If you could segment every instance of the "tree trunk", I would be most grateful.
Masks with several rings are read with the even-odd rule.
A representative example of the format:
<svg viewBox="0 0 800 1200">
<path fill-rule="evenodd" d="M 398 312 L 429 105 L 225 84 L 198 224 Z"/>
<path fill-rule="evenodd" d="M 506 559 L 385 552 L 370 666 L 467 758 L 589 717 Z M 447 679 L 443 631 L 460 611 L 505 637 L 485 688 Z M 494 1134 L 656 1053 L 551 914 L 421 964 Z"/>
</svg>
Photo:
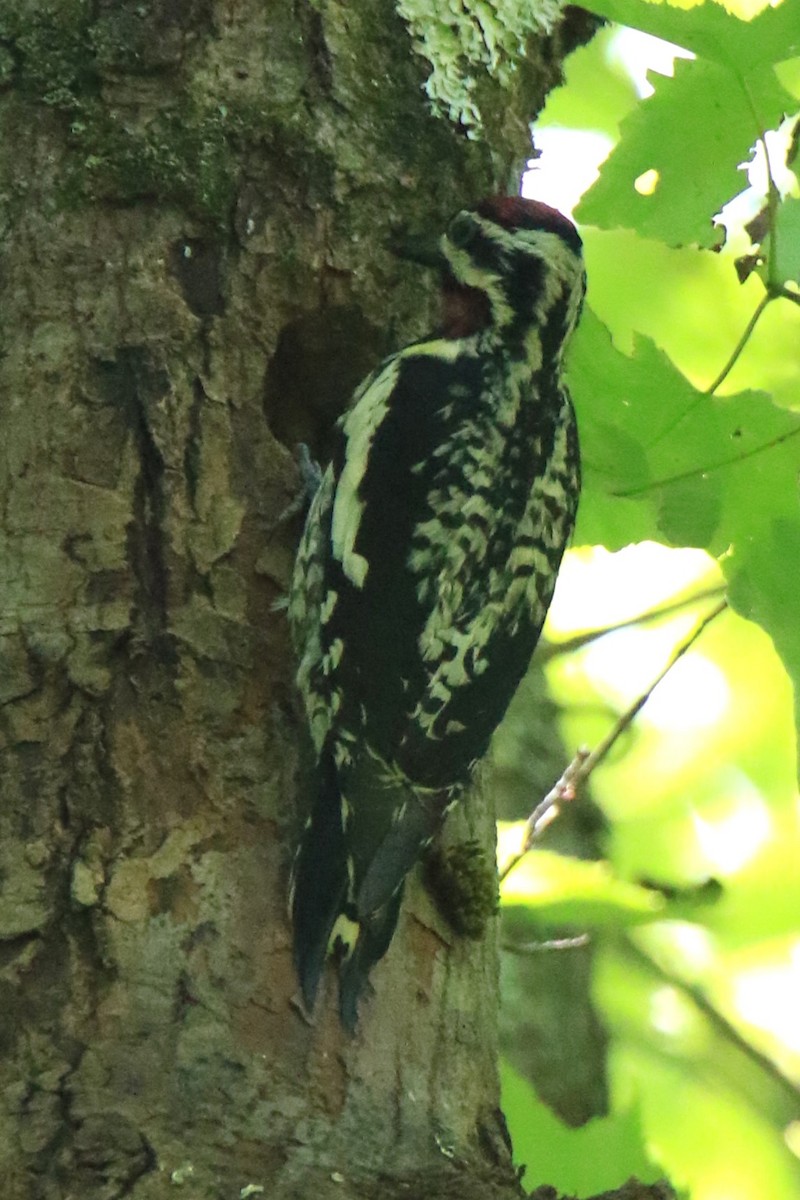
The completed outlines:
<svg viewBox="0 0 800 1200">
<path fill-rule="evenodd" d="M 445 216 L 486 193 L 514 187 L 529 150 L 526 125 L 558 71 L 559 48 L 540 38 L 512 82 L 481 82 L 486 141 L 432 115 L 422 88 L 427 69 L 399 15 L 383 0 L 268 5 L 261 0 L 47 0 L 0 7 L 2 312 L 0 516 L 0 693 L 2 697 L 0 979 L 2 983 L 0 1145 L 4 1200 L 155 1200 L 167 1197 L 516 1195 L 500 1114 L 496 1070 L 496 936 L 475 943 L 454 937 L 415 883 L 354 1038 L 341 1031 L 330 977 L 310 1025 L 298 1009 L 285 902 L 289 864 L 304 810 L 301 726 L 284 614 L 274 606 L 286 594 L 298 524 L 275 524 L 299 484 L 292 449 L 302 439 L 318 454 L 355 383 L 383 354 L 431 327 L 428 284 L 390 253 L 398 228 L 438 229 Z M 493 823 L 488 806 L 475 800 L 451 821 L 448 838 L 470 830 L 491 846 Z"/>
</svg>

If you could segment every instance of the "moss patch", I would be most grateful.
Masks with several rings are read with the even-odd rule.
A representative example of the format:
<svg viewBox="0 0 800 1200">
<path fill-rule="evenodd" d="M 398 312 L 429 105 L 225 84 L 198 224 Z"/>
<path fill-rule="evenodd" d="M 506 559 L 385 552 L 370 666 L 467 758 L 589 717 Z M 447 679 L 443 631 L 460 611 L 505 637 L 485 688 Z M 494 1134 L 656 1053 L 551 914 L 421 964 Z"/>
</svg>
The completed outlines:
<svg viewBox="0 0 800 1200">
<path fill-rule="evenodd" d="M 99 105 L 84 106 L 70 128 L 72 154 L 64 179 L 64 195 L 67 200 L 109 200 L 125 204 L 146 198 L 178 206 L 220 224 L 230 211 L 236 180 L 230 143 L 242 125 L 223 108 L 200 109 L 188 102 L 170 111 L 157 115 L 143 127 L 131 130 L 119 117 L 102 110 Z"/>
<path fill-rule="evenodd" d="M 446 848 L 433 849 L 426 857 L 424 868 L 424 882 L 452 929 L 461 936 L 476 939 L 483 937 L 489 921 L 498 911 L 498 890 L 496 865 L 479 843 L 472 840 Z"/>
<path fill-rule="evenodd" d="M 17 12 L 0 16 L 0 53 L 9 64 L 4 78 L 27 103 L 58 111 L 67 124 L 67 149 L 59 198 L 62 205 L 101 200 L 127 204 L 146 199 L 179 206 L 196 216 L 220 224 L 228 219 L 237 183 L 236 165 L 242 143 L 265 136 L 265 118 L 261 112 L 241 105 L 234 109 L 223 103 L 199 103 L 185 93 L 171 107 L 148 116 L 140 105 L 114 106 L 103 95 L 108 72 L 157 73 L 166 63 L 145 61 L 125 35 L 131 20 L 93 21 L 87 0 L 69 0 L 57 7 L 44 5 L 34 12 Z"/>
</svg>

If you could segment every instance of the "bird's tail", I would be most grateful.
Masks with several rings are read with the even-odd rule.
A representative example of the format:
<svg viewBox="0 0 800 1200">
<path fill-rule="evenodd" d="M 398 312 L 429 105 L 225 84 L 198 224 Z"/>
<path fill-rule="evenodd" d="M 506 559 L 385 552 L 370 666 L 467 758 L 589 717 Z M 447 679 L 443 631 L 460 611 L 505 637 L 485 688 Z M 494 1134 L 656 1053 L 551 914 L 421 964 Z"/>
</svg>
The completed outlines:
<svg viewBox="0 0 800 1200">
<path fill-rule="evenodd" d="M 359 999 L 367 984 L 371 968 L 385 955 L 396 929 L 403 892 L 402 883 L 385 906 L 359 923 L 356 941 L 340 968 L 340 1015 L 343 1026 L 352 1032 L 357 1022 Z"/>
<path fill-rule="evenodd" d="M 343 1025 L 352 1031 L 356 1024 L 358 1003 L 372 968 L 386 953 L 397 925 L 405 877 L 433 836 L 440 823 L 445 804 L 442 793 L 386 784 L 372 761 L 361 762 L 348 775 L 348 790 L 369 798 L 369 805 L 345 804 L 334 762 L 324 758 L 320 765 L 321 776 L 317 799 L 302 839 L 293 870 L 291 906 L 294 929 L 294 957 L 305 1006 L 312 1010 L 328 954 L 339 955 L 340 1013 Z"/>
<path fill-rule="evenodd" d="M 294 960 L 306 1010 L 312 1010 L 329 953 L 338 951 L 340 958 L 340 1014 L 343 1025 L 352 1033 L 357 1022 L 358 1002 L 366 986 L 371 969 L 385 954 L 396 928 L 403 890 L 401 885 L 380 909 L 360 919 L 353 904 L 348 902 L 349 875 L 340 799 L 322 791 L 304 833 L 293 869 L 291 904 L 294 934 Z"/>
<path fill-rule="evenodd" d="M 317 793 L 317 798 L 302 837 L 293 868 L 290 895 L 294 937 L 294 960 L 305 1005 L 309 1012 L 313 1007 L 335 925 L 346 909 L 348 886 L 348 864 L 341 801 L 335 771 L 332 765 L 325 773 Z"/>
<path fill-rule="evenodd" d="M 340 970 L 340 1013 L 343 1024 L 352 1031 L 356 1023 L 358 1001 L 367 983 L 371 969 L 386 953 L 396 929 L 407 874 L 418 860 L 423 848 L 429 843 L 441 819 L 441 807 L 438 796 L 432 793 L 430 798 L 405 788 L 399 807 L 386 808 L 395 815 L 388 823 L 381 841 L 371 849 L 368 865 L 362 863 L 355 895 L 354 916 L 357 923 L 357 937 Z M 373 804 L 378 790 L 376 786 L 373 790 Z"/>
</svg>

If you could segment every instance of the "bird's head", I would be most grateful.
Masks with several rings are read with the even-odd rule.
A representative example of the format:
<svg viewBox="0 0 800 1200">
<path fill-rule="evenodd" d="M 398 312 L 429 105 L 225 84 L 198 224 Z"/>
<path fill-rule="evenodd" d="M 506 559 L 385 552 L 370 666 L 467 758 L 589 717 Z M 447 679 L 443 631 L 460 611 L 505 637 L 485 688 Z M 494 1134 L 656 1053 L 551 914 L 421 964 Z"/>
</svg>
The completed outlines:
<svg viewBox="0 0 800 1200">
<path fill-rule="evenodd" d="M 444 334 L 450 337 L 465 336 L 491 325 L 508 337 L 523 336 L 533 327 L 551 326 L 554 341 L 562 347 L 577 321 L 586 288 L 581 239 L 573 223 L 559 211 L 539 201 L 515 197 L 489 197 L 476 206 L 456 213 L 439 242 L 440 261 L 444 267 Z"/>
</svg>

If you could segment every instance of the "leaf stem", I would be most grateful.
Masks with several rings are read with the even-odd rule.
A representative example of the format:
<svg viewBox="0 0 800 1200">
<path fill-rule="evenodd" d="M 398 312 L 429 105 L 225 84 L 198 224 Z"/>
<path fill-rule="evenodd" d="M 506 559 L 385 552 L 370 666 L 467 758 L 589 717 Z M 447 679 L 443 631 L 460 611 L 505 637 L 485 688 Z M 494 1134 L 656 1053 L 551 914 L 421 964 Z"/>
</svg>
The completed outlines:
<svg viewBox="0 0 800 1200">
<path fill-rule="evenodd" d="M 750 319 L 726 364 L 711 384 L 705 389 L 703 394 L 711 396 L 718 389 L 736 364 L 752 334 L 759 319 L 767 306 L 774 297 L 768 290 L 761 299 L 756 309 Z"/>
</svg>

